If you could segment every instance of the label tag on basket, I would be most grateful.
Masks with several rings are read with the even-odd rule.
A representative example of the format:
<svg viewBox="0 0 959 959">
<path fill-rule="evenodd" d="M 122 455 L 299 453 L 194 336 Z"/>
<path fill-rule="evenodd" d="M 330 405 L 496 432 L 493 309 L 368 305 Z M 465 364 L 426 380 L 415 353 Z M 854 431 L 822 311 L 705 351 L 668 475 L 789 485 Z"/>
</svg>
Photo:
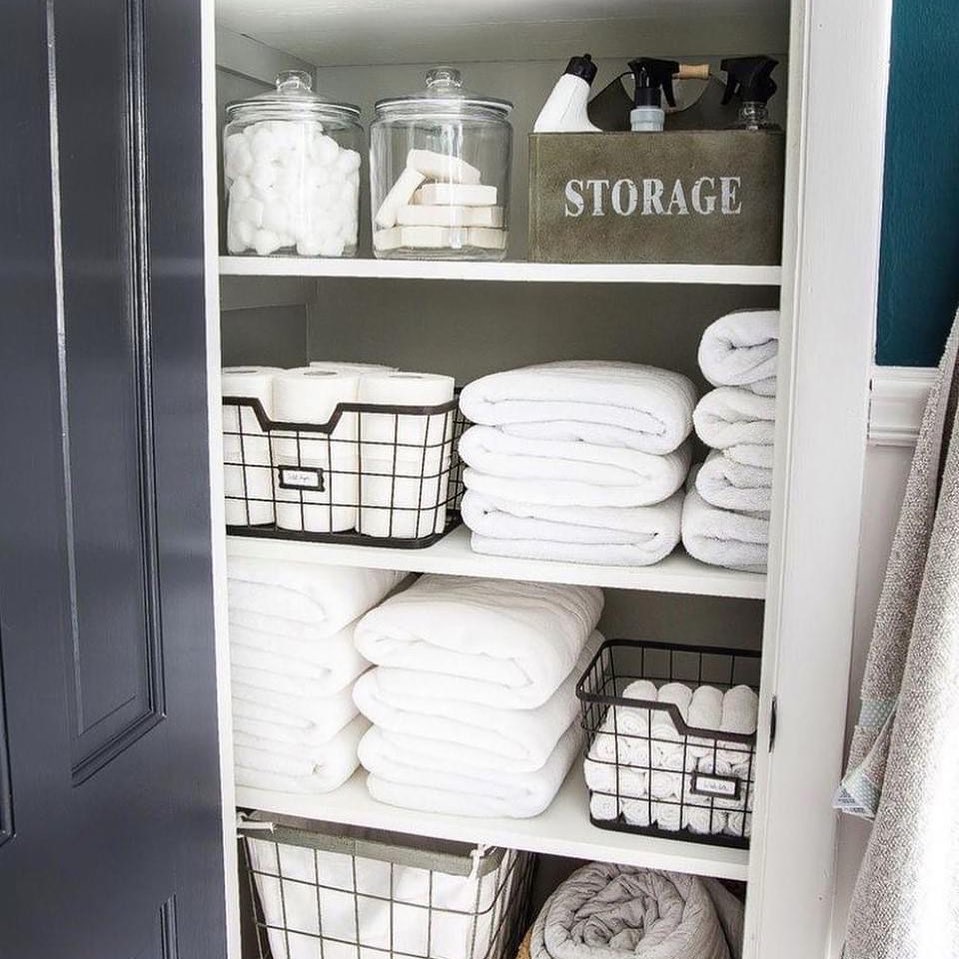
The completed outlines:
<svg viewBox="0 0 959 959">
<path fill-rule="evenodd" d="M 716 776 L 693 773 L 690 792 L 695 795 L 728 799 L 737 801 L 741 799 L 742 782 L 739 778 Z"/>
<path fill-rule="evenodd" d="M 282 466 L 279 470 L 279 484 L 281 488 L 286 489 L 303 490 L 319 492 L 325 492 L 324 472 L 321 468 L 307 467 L 290 468 Z"/>
</svg>

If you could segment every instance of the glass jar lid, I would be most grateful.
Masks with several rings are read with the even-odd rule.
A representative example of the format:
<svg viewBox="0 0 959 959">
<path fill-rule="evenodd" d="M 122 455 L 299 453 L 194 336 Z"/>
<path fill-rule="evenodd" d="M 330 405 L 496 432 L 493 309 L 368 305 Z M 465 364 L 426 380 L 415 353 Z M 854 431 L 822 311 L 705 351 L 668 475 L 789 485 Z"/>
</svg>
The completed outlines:
<svg viewBox="0 0 959 959">
<path fill-rule="evenodd" d="M 360 108 L 352 104 L 331 101 L 313 92 L 313 80 L 310 74 L 303 71 L 291 70 L 278 73 L 275 79 L 275 89 L 244 100 L 234 101 L 226 105 L 227 120 L 242 119 L 273 119 L 278 118 L 356 121 L 360 114 Z"/>
<path fill-rule="evenodd" d="M 375 103 L 376 115 L 403 116 L 421 114 L 506 118 L 512 110 L 513 104 L 506 100 L 474 93 L 463 87 L 460 70 L 447 66 L 436 66 L 426 73 L 426 89 L 411 94 L 381 99 Z"/>
</svg>

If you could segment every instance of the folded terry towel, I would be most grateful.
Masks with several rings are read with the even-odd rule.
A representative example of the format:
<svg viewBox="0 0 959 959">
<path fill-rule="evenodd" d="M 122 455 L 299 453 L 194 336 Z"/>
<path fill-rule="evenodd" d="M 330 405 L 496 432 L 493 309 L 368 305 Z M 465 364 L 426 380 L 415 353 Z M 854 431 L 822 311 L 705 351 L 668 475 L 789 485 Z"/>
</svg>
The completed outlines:
<svg viewBox="0 0 959 959">
<path fill-rule="evenodd" d="M 395 806 L 462 816 L 525 818 L 539 815 L 554 799 L 581 747 L 582 737 L 578 722 L 573 722 L 566 730 L 543 766 L 533 772 L 513 773 L 475 770 L 474 775 L 399 765 L 389 754 L 379 751 L 376 736 L 362 742 L 360 750 L 363 764 L 370 772 L 367 781 L 369 792 L 376 800 Z"/>
<path fill-rule="evenodd" d="M 767 564 L 769 533 L 769 521 L 767 517 L 740 513 L 714 507 L 706 503 L 696 490 L 686 494 L 683 511 L 682 528 L 683 544 L 690 555 L 704 563 L 753 572 L 765 572 Z"/>
<path fill-rule="evenodd" d="M 696 490 L 705 501 L 712 506 L 741 512 L 768 513 L 771 507 L 772 485 L 772 470 L 758 467 L 746 466 L 735 462 L 722 453 L 715 451 L 708 455 L 695 479 Z"/>
<path fill-rule="evenodd" d="M 574 361 L 544 364 L 488 375 L 468 384 L 461 393 L 460 406 L 466 418 L 473 423 L 502 427 L 512 435 L 544 440 L 577 440 L 662 454 L 674 451 L 690 433 L 696 392 L 691 380 L 679 373 L 631 363 L 599 361 Z"/>
<path fill-rule="evenodd" d="M 707 380 L 715 386 L 746 386 L 760 395 L 775 396 L 778 359 L 780 315 L 779 310 L 746 310 L 731 313 L 718 319 L 706 329 L 701 340 L 698 355 L 699 366 Z"/>
<path fill-rule="evenodd" d="M 750 390 L 739 387 L 720 387 L 709 392 L 699 401 L 693 415 L 696 433 L 707 446 L 722 450 L 744 444 L 752 446 L 770 446 L 774 443 L 776 401 L 774 397 L 759 396 Z"/>
<path fill-rule="evenodd" d="M 359 679 L 354 688 L 354 699 L 360 711 L 377 726 L 399 738 L 429 740 L 440 768 L 493 769 L 506 765 L 514 771 L 533 771 L 544 764 L 561 736 L 579 712 L 575 689 L 577 682 L 602 642 L 601 634 L 594 633 L 589 643 L 585 646 L 575 667 L 547 702 L 535 709 L 499 709 L 462 701 L 451 688 L 449 698 L 419 696 L 404 683 L 389 688 L 389 667 L 377 667 Z"/>
<path fill-rule="evenodd" d="M 304 696 L 324 696 L 338 691 L 351 682 L 370 665 L 356 650 L 351 625 L 328 639 L 310 643 L 288 638 L 283 635 L 252 630 L 239 626 L 230 627 L 230 652 L 234 678 L 240 682 Z"/>
<path fill-rule="evenodd" d="M 392 571 L 340 567 L 301 562 L 232 557 L 228 564 L 228 590 L 231 621 L 270 632 L 283 633 L 295 631 L 295 623 L 306 623 L 317 628 L 317 633 L 332 636 L 375 605 L 400 583 L 406 574 Z M 251 613 L 253 618 L 237 617 L 237 613 Z"/>
<path fill-rule="evenodd" d="M 651 454 L 631 449 L 576 441 L 542 440 L 512 436 L 497 428 L 474 425 L 462 435 L 459 445 L 460 456 L 472 472 L 513 481 L 514 488 L 529 487 L 531 495 L 511 497 L 523 502 L 547 502 L 562 505 L 604 505 L 609 498 L 609 505 L 646 505 L 662 501 L 682 486 L 691 459 L 689 444 L 685 443 L 669 454 Z"/>
<path fill-rule="evenodd" d="M 300 755 L 260 749 L 237 743 L 235 750 L 235 775 L 237 785 L 281 792 L 300 793 L 324 793 L 339 788 L 353 773 L 358 765 L 358 744 L 370 725 L 362 717 L 358 717 L 324 746 L 304 749 Z"/>
<path fill-rule="evenodd" d="M 473 531 L 472 544 L 473 551 L 487 554 L 534 559 L 608 565 L 646 566 L 659 562 L 672 552 L 680 540 L 683 494 L 679 491 L 662 503 L 640 507 L 569 507 L 522 503 L 488 497 L 474 490 L 467 490 L 460 505 L 464 522 Z"/>
<path fill-rule="evenodd" d="M 619 955 L 631 959 L 738 959 L 742 952 L 743 905 L 716 880 L 637 867 L 593 862 L 578 869 L 549 898 L 533 926 L 530 948 L 531 959 L 615 959 Z"/>
<path fill-rule="evenodd" d="M 469 701 L 510 708 L 533 708 L 545 702 L 569 675 L 599 619 L 603 606 L 603 592 L 597 588 L 424 574 L 411 588 L 394 596 L 366 615 L 356 627 L 357 649 L 370 661 L 384 666 L 422 672 L 418 694 L 443 699 L 469 697 Z M 460 685 L 455 677 L 474 681 Z"/>
<path fill-rule="evenodd" d="M 318 699 L 294 696 L 237 682 L 232 683 L 234 728 L 252 735 L 294 743 L 307 743 L 315 745 L 329 741 L 358 714 L 349 687 L 326 698 Z"/>
</svg>

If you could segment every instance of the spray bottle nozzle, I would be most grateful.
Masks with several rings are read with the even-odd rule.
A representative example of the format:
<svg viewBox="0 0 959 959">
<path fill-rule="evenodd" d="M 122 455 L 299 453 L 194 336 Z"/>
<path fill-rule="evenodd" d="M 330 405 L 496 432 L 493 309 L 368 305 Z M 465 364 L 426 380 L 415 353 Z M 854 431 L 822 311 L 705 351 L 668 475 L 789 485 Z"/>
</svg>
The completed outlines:
<svg viewBox="0 0 959 959">
<path fill-rule="evenodd" d="M 770 74 L 778 64 L 778 60 L 765 56 L 749 56 L 723 59 L 720 68 L 728 74 L 727 81 L 722 103 L 727 104 L 738 94 L 743 103 L 751 102 L 765 104 L 776 93 L 777 87 Z"/>
<path fill-rule="evenodd" d="M 676 106 L 672 85 L 673 76 L 679 71 L 678 61 L 664 60 L 644 57 L 629 61 L 628 65 L 634 76 L 635 82 L 634 107 L 649 106 L 660 107 L 662 98 L 660 90 L 664 93 L 668 104 L 674 107 Z"/>
</svg>

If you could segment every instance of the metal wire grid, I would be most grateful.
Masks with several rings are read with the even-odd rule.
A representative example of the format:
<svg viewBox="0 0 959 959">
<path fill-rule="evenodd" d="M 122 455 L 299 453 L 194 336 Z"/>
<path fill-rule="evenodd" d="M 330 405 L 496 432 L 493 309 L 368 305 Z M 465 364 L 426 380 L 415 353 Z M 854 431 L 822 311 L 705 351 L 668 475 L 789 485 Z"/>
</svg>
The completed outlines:
<svg viewBox="0 0 959 959">
<path fill-rule="evenodd" d="M 760 653 L 711 647 L 681 647 L 631 640 L 609 640 L 600 647 L 576 688 L 581 707 L 581 726 L 587 732 L 585 754 L 589 760 L 608 769 L 612 789 L 589 789 L 591 801 L 594 795 L 606 797 L 616 813 L 613 819 L 598 818 L 591 813 L 591 822 L 601 828 L 748 849 L 755 782 L 755 735 L 735 734 L 688 726 L 676 706 L 622 695 L 633 681 L 644 679 L 655 683 L 682 682 L 693 688 L 706 683 L 724 691 L 741 684 L 756 689 L 759 682 Z M 681 783 L 678 798 L 654 796 L 651 784 L 660 775 Z M 654 719 L 665 714 L 669 716 L 679 738 L 663 739 L 654 735 Z M 655 758 L 665 753 L 654 748 L 659 744 L 670 748 L 673 756 L 681 754 L 681 764 L 664 765 Z M 727 797 L 693 791 L 700 778 L 712 788 L 729 789 Z M 612 745 L 612 758 L 601 759 L 593 746 L 598 737 L 606 737 L 606 755 Z M 644 794 L 635 794 L 636 773 L 649 785 Z M 639 721 L 627 724 L 622 709 Z M 686 827 L 694 817 L 699 829 L 694 831 Z M 726 817 L 723 829 L 719 831 L 720 813 Z M 676 828 L 661 828 L 663 818 Z M 633 732 L 620 727 L 630 725 Z"/>
<path fill-rule="evenodd" d="M 284 868 L 284 851 L 291 849 L 290 843 L 256 834 L 242 835 L 260 959 L 406 959 L 512 959 L 526 928 L 534 858 L 528 853 L 496 848 L 474 850 L 466 859 L 467 869 L 456 874 L 460 882 L 473 884 L 470 908 L 454 908 L 440 904 L 437 889 L 448 874 L 442 869 L 411 866 L 426 883 L 422 902 L 402 891 L 396 876 L 403 863 L 379 861 L 388 876 L 385 894 L 362 890 L 361 873 L 374 861 L 355 854 L 343 857 L 349 862 L 347 883 L 327 877 L 331 854 L 318 847 L 298 846 L 298 851 L 312 859 L 312 875 L 303 876 L 301 855 L 298 875 Z M 338 931 L 327 929 L 330 896 L 351 899 L 350 929 L 343 933 L 341 914 Z M 452 937 L 468 947 L 452 955 L 437 927 L 466 930 L 466 935 Z M 304 894 L 315 903 L 314 922 L 303 922 Z M 420 930 L 424 949 L 411 948 L 410 926 Z M 388 912 L 386 928 L 373 918 L 378 910 Z M 299 916 L 287 903 L 292 898 L 299 899 Z M 264 900 L 272 902 L 273 921 L 264 908 Z M 406 931 L 401 934 L 399 915 L 405 919 Z"/>
<path fill-rule="evenodd" d="M 460 522 L 459 506 L 464 490 L 457 442 L 467 424 L 455 400 L 436 406 L 421 407 L 339 403 L 327 423 L 318 425 L 270 420 L 257 398 L 224 397 L 224 465 L 228 478 L 226 498 L 228 513 L 242 521 L 228 524 L 228 531 L 234 535 L 421 549 L 439 540 Z M 355 529 L 335 531 L 345 513 L 356 517 Z M 421 435 L 423 439 L 409 443 L 400 437 Z M 359 532 L 362 527 L 373 527 L 376 533 Z M 355 438 L 352 434 L 351 416 L 355 421 Z M 283 515 L 282 526 L 275 517 Z"/>
</svg>

